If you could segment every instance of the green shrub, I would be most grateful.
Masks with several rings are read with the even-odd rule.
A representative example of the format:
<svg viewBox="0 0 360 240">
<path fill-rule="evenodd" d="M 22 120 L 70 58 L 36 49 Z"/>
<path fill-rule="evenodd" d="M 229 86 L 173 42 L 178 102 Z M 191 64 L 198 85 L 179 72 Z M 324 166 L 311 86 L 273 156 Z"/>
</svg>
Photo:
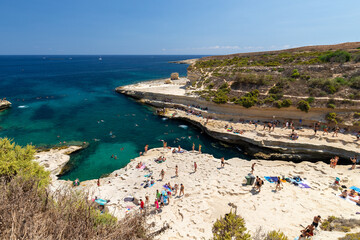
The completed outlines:
<svg viewBox="0 0 360 240">
<path fill-rule="evenodd" d="M 229 87 L 228 83 L 223 83 L 220 87 L 219 89 L 228 89 Z"/>
<path fill-rule="evenodd" d="M 354 114 L 354 118 L 360 118 L 360 112 L 355 112 Z"/>
<path fill-rule="evenodd" d="M 228 214 L 226 214 L 224 218 L 221 218 L 217 220 L 214 224 L 212 229 L 213 235 L 214 240 L 230 240 L 234 239 L 239 240 L 250 240 L 251 238 L 250 234 L 246 232 L 245 222 L 244 219 L 239 216 L 235 215 L 235 214 L 231 212 Z"/>
<path fill-rule="evenodd" d="M 329 113 L 326 115 L 326 119 L 330 122 L 335 122 L 333 123 L 337 124 L 337 119 L 336 121 L 337 116 L 336 113 Z"/>
<path fill-rule="evenodd" d="M 281 106 L 284 107 L 290 107 L 292 105 L 292 101 L 289 99 L 284 99 L 282 102 Z"/>
<path fill-rule="evenodd" d="M 275 104 L 275 107 L 280 108 L 282 107 L 282 101 L 280 100 L 278 101 L 277 101 L 273 104 Z"/>
<path fill-rule="evenodd" d="M 228 101 L 228 96 L 224 93 L 218 93 L 213 99 L 212 101 L 218 104 L 220 104 L 227 103 Z"/>
<path fill-rule="evenodd" d="M 353 61 L 357 63 L 360 62 L 360 54 L 356 54 L 353 58 Z"/>
<path fill-rule="evenodd" d="M 229 100 L 232 102 L 236 102 L 237 101 L 237 97 L 233 97 Z"/>
<path fill-rule="evenodd" d="M 207 89 L 212 89 L 214 87 L 214 83 L 210 83 L 207 87 Z"/>
<path fill-rule="evenodd" d="M 299 73 L 298 69 L 294 69 L 291 76 L 293 78 L 299 78 L 300 77 L 300 73 Z"/>
<path fill-rule="evenodd" d="M 310 106 L 308 102 L 303 100 L 302 100 L 298 102 L 297 108 L 301 110 L 301 111 L 308 112 L 310 110 Z"/>
<path fill-rule="evenodd" d="M 360 89 L 360 76 L 355 77 L 351 78 L 349 82 L 350 82 L 350 87 L 357 89 Z"/>
<path fill-rule="evenodd" d="M 20 174 L 25 178 L 31 178 L 36 177 L 39 181 L 39 186 L 46 186 L 50 181 L 49 177 L 50 173 L 37 163 L 38 162 L 33 161 L 35 152 L 35 148 L 30 145 L 23 147 L 17 145 L 7 138 L 2 138 L 4 139 L 0 139 L 0 178 L 4 178 L 6 181 L 10 181 L 12 178 L 18 174 Z"/>
<path fill-rule="evenodd" d="M 342 63 L 350 61 L 351 55 L 346 51 L 340 50 L 338 50 L 334 52 L 330 52 L 322 55 L 318 58 L 323 62 L 335 62 Z"/>
<path fill-rule="evenodd" d="M 356 233 L 349 233 L 344 236 L 346 237 L 342 237 L 338 239 L 340 240 L 360 240 L 360 232 Z"/>
<path fill-rule="evenodd" d="M 234 103 L 239 104 L 246 108 L 249 108 L 255 105 L 258 101 L 259 91 L 256 89 L 252 91 L 245 94 L 246 95 L 240 98 Z"/>
<path fill-rule="evenodd" d="M 309 97 L 305 100 L 309 103 L 313 103 L 315 100 L 315 98 L 313 97 Z"/>
<path fill-rule="evenodd" d="M 328 108 L 335 109 L 335 104 L 329 103 L 327 105 Z"/>
<path fill-rule="evenodd" d="M 332 230 L 331 228 L 331 224 L 334 220 L 338 219 L 334 216 L 329 216 L 327 219 L 323 220 L 321 225 L 320 227 L 321 229 L 326 231 L 330 231 Z"/>
<path fill-rule="evenodd" d="M 289 239 L 284 233 L 279 230 L 280 231 L 274 231 L 276 230 L 269 232 L 264 240 L 289 240 Z"/>
<path fill-rule="evenodd" d="M 360 126 L 360 121 L 355 121 L 354 123 L 353 121 L 353 126 Z"/>
</svg>

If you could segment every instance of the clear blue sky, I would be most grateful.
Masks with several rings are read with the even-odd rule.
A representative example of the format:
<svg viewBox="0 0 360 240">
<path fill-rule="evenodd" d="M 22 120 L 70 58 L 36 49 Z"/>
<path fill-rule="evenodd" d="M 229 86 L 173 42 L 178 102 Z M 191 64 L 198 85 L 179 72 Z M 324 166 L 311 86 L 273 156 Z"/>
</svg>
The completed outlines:
<svg viewBox="0 0 360 240">
<path fill-rule="evenodd" d="M 337 1 L 309 0 L 260 0 L 254 1 L 242 0 L 85 0 L 0 0 L 0 55 L 20 54 L 131 54 L 221 54 L 279 49 L 308 45 L 331 44 L 352 41 L 360 41 L 360 0 Z"/>
</svg>

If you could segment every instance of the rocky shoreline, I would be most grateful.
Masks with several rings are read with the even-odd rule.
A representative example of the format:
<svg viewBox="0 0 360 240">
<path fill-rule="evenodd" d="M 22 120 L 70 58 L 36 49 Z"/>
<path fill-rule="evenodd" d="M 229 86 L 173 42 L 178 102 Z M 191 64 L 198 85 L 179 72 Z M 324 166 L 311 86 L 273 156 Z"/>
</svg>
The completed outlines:
<svg viewBox="0 0 360 240">
<path fill-rule="evenodd" d="M 169 108 L 165 116 L 186 121 L 200 128 L 211 137 L 224 142 L 240 145 L 244 148 L 247 154 L 254 158 L 299 161 L 305 160 L 316 161 L 327 161 L 335 155 L 339 155 L 343 159 L 347 160 L 351 157 L 360 153 L 360 142 L 356 141 L 356 137 L 351 134 L 339 134 L 339 137 L 331 137 L 332 134 L 324 136 L 320 133 L 315 137 L 312 129 L 298 129 L 300 137 L 297 141 L 292 141 L 289 137 L 290 131 L 280 134 L 276 134 L 277 131 L 267 133 L 267 131 L 254 131 L 244 124 L 238 126 L 240 130 L 246 129 L 245 134 L 235 134 L 227 132 L 224 128 L 225 125 L 236 125 L 238 121 L 233 121 L 239 112 L 240 118 L 251 120 L 272 120 L 272 114 L 277 116 L 275 118 L 283 120 L 290 117 L 294 111 L 294 119 L 305 114 L 296 109 L 292 110 L 289 109 L 281 113 L 271 109 L 256 110 L 250 109 L 237 109 L 238 107 L 233 106 L 233 115 L 231 115 L 231 106 L 211 104 L 205 102 L 193 96 L 189 95 L 185 88 L 185 84 L 173 83 L 175 84 L 164 84 L 161 82 L 152 81 L 151 84 L 145 83 L 120 87 L 115 90 L 119 93 L 136 99 L 143 103 L 162 108 Z M 325 114 L 321 112 L 308 114 L 308 119 L 303 119 L 303 124 L 309 124 L 323 120 Z M 219 121 L 223 126 L 212 127 L 206 124 L 206 118 L 218 119 L 209 122 Z M 197 117 L 187 114 L 179 109 L 201 112 L 201 117 Z M 203 110 L 191 107 L 189 106 L 194 105 L 206 106 L 207 110 Z"/>
<path fill-rule="evenodd" d="M 108 176 L 100 179 L 100 186 L 97 185 L 97 180 L 82 181 L 79 187 L 73 188 L 71 182 L 57 179 L 56 175 L 69 158 L 70 152 L 77 151 L 78 147 L 70 147 L 66 149 L 56 149 L 37 155 L 37 160 L 50 171 L 53 181 L 50 187 L 51 192 L 68 189 L 89 193 L 89 197 L 97 196 L 111 201 L 106 205 L 110 213 L 119 218 L 126 217 L 128 213 L 139 211 L 139 205 L 135 202 L 127 202 L 123 200 L 130 196 L 144 200 L 146 195 L 151 199 L 145 208 L 148 214 L 147 222 L 153 226 L 153 230 L 160 229 L 165 225 L 170 227 L 156 238 L 161 239 L 210 239 L 212 235 L 211 229 L 214 222 L 236 206 L 238 212 L 245 220 L 246 226 L 253 236 L 260 228 L 264 232 L 279 229 L 291 238 L 296 237 L 303 226 L 311 223 L 313 216 L 319 214 L 324 218 L 332 215 L 358 219 L 357 206 L 336 196 L 340 192 L 330 187 L 336 176 L 340 176 L 341 182 L 349 187 L 358 184 L 360 167 L 350 171 L 347 166 L 338 166 L 335 170 L 322 162 L 312 163 L 308 162 L 294 163 L 283 161 L 244 160 L 237 158 L 227 159 L 224 169 L 220 167 L 220 160 L 208 154 L 202 154 L 185 150 L 181 153 L 173 153 L 171 148 L 161 148 L 151 149 L 143 155 L 133 160 L 125 167 L 115 171 Z M 301 176 L 311 188 L 301 188 L 287 182 L 283 183 L 283 189 L 275 192 L 275 184 L 266 181 L 260 193 L 253 190 L 251 185 L 245 185 L 245 176 L 249 173 L 252 163 L 256 163 L 254 175 L 262 177 L 267 176 L 284 176 L 288 177 Z M 182 183 L 185 187 L 185 194 L 181 196 L 170 196 L 170 203 L 165 205 L 157 214 L 154 210 L 154 201 L 156 190 L 162 191 L 164 184 L 169 182 L 173 185 Z M 344 236 L 346 233 L 336 232 L 318 231 L 316 235 L 317 240 L 333 239 Z M 155 182 L 154 186 L 145 188 L 144 183 L 149 180 L 149 173 L 153 178 Z M 153 160 L 160 156 L 165 156 L 167 160 L 162 163 L 157 163 Z M 163 168 L 166 175 L 162 181 L 158 177 Z M 175 166 L 179 167 L 179 176 L 175 177 Z M 198 167 L 195 173 L 193 167 L 193 161 L 197 162 Z M 140 162 L 146 166 L 145 168 L 136 168 Z"/>
</svg>

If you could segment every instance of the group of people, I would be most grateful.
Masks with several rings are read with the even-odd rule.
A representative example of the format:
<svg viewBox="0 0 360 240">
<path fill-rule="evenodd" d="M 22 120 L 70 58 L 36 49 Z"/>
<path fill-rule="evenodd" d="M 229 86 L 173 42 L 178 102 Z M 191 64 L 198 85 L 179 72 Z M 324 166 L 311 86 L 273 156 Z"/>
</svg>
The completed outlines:
<svg viewBox="0 0 360 240">
<path fill-rule="evenodd" d="M 156 190 L 154 205 L 155 209 L 155 212 L 159 212 L 161 208 L 165 206 L 165 204 L 168 205 L 170 204 L 170 197 L 173 196 L 175 197 L 177 194 L 179 189 L 180 190 L 178 196 L 180 197 L 185 195 L 184 191 L 185 187 L 181 182 L 180 187 L 180 189 L 178 183 L 173 186 L 169 182 L 164 185 L 164 190 L 160 192 L 159 190 Z M 140 201 L 140 210 L 141 212 L 146 208 L 144 207 L 149 207 L 149 197 L 147 194 L 145 197 L 145 203 L 141 198 Z"/>
</svg>

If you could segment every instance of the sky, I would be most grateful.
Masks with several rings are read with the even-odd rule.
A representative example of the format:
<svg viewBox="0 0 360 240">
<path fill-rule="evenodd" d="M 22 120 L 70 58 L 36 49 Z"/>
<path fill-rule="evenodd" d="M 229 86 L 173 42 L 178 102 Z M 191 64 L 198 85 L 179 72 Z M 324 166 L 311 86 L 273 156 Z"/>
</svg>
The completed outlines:
<svg viewBox="0 0 360 240">
<path fill-rule="evenodd" d="M 255 1 L 241 0 L 87 0 L 0 0 L 0 55 L 57 55 L 86 54 L 91 55 L 130 54 L 203 55 L 211 55 L 272 50 L 311 45 L 334 44 L 344 42 L 360 41 L 360 0 L 259 0 Z"/>
</svg>

